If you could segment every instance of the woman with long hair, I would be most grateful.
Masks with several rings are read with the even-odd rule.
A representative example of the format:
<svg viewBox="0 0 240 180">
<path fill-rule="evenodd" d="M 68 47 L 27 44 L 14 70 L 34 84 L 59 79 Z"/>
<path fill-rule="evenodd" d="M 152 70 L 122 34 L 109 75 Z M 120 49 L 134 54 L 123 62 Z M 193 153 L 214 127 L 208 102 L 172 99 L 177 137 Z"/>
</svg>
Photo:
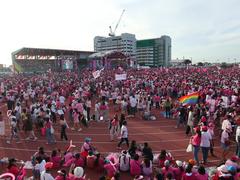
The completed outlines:
<svg viewBox="0 0 240 180">
<path fill-rule="evenodd" d="M 144 159 L 141 166 L 142 166 L 142 174 L 148 178 L 150 178 L 153 172 L 152 167 L 152 161 L 150 159 L 146 158 L 144 158 Z"/>
</svg>

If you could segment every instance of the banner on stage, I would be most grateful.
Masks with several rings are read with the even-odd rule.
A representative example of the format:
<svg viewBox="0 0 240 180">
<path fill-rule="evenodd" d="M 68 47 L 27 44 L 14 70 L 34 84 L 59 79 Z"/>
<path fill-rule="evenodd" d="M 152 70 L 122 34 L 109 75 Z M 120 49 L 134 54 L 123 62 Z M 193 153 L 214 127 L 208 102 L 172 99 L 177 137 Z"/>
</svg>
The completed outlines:
<svg viewBox="0 0 240 180">
<path fill-rule="evenodd" d="M 127 74 L 115 74 L 115 80 L 126 80 L 127 78 Z"/>
</svg>

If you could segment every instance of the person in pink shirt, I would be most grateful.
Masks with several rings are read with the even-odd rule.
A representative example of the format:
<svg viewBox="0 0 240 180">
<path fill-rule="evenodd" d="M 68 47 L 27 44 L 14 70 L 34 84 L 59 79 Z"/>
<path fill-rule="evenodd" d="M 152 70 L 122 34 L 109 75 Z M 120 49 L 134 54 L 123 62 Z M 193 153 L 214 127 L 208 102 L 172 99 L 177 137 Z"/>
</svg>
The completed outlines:
<svg viewBox="0 0 240 180">
<path fill-rule="evenodd" d="M 97 153 L 96 155 L 96 159 L 94 163 L 95 167 L 97 172 L 102 172 L 104 169 L 104 161 L 103 156 L 102 158 L 100 153 Z"/>
<path fill-rule="evenodd" d="M 208 180 L 208 174 L 206 172 L 204 167 L 202 166 L 201 165 L 198 169 L 198 172 L 196 174 L 196 180 Z"/>
<path fill-rule="evenodd" d="M 181 180 L 184 172 L 183 163 L 181 161 L 177 160 L 176 159 L 176 163 L 177 167 L 173 168 L 174 175 L 176 180 Z"/>
<path fill-rule="evenodd" d="M 90 168 L 94 168 L 94 163 L 96 159 L 96 158 L 92 151 L 89 151 L 88 155 L 86 161 L 87 159 L 86 164 L 87 162 L 87 167 Z"/>
<path fill-rule="evenodd" d="M 59 174 L 56 176 L 55 180 L 70 180 L 70 179 L 67 175 L 67 174 L 66 170 L 62 169 L 56 172 Z"/>
<path fill-rule="evenodd" d="M 170 173 L 171 175 L 172 173 L 172 178 L 174 178 L 174 169 L 171 165 L 169 160 L 166 160 L 164 163 L 164 167 L 162 169 L 162 173 L 165 178 L 166 178 L 166 175 Z"/>
<path fill-rule="evenodd" d="M 141 164 L 139 160 L 139 155 L 137 154 L 135 154 L 133 159 L 130 160 L 130 174 L 133 176 L 140 175 L 141 173 Z"/>
<path fill-rule="evenodd" d="M 81 131 L 82 130 L 79 126 L 79 119 L 80 113 L 76 110 L 78 109 L 74 109 L 73 113 L 73 117 L 74 127 L 73 126 L 72 130 L 76 130 Z"/>
<path fill-rule="evenodd" d="M 195 172 L 194 174 L 192 171 L 192 167 L 194 167 L 190 164 L 188 164 L 186 168 L 185 172 L 182 177 L 182 180 L 196 180 Z"/>
<path fill-rule="evenodd" d="M 109 179 L 113 177 L 117 171 L 117 168 L 115 164 L 110 160 L 107 159 L 105 160 L 106 164 L 105 163 L 104 168 L 107 174 L 107 176 Z"/>
<path fill-rule="evenodd" d="M 85 165 L 84 159 L 80 156 L 80 153 L 76 153 L 78 154 L 75 154 L 74 159 L 74 163 L 76 167 L 84 167 Z"/>
<path fill-rule="evenodd" d="M 57 153 L 61 151 L 59 150 L 60 151 L 54 150 L 53 150 L 51 155 L 50 160 L 53 164 L 53 168 L 59 168 L 60 167 L 60 163 L 62 158 L 60 154 Z"/>
<path fill-rule="evenodd" d="M 198 166 L 199 163 L 198 154 L 198 153 L 200 149 L 201 137 L 201 133 L 200 128 L 196 127 L 198 128 L 194 128 L 194 129 L 196 133 L 195 135 L 191 137 L 190 141 L 193 146 L 194 161 L 195 160 Z"/>
</svg>

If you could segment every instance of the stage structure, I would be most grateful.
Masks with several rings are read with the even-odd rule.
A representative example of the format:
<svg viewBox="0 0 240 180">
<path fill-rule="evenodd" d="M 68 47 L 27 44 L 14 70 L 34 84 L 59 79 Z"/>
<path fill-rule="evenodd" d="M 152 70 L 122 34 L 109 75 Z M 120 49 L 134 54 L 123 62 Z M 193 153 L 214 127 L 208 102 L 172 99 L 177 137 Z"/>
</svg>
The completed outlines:
<svg viewBox="0 0 240 180">
<path fill-rule="evenodd" d="M 119 67 L 126 68 L 130 67 L 130 57 L 129 57 L 125 55 L 122 52 L 118 51 L 111 50 L 107 51 L 104 51 L 95 53 L 89 56 L 88 61 L 88 67 L 91 69 L 95 69 L 93 70 L 105 68 L 106 69 L 110 69 Z"/>
<path fill-rule="evenodd" d="M 89 55 L 93 54 L 95 52 L 87 51 L 63 50 L 55 49 L 49 49 L 29 48 L 22 48 L 12 53 L 12 60 L 14 71 L 18 73 L 31 73 L 46 72 L 50 70 L 53 71 L 64 71 L 69 70 L 74 71 L 78 71 L 82 68 L 86 67 L 88 63 L 87 62 Z"/>
</svg>

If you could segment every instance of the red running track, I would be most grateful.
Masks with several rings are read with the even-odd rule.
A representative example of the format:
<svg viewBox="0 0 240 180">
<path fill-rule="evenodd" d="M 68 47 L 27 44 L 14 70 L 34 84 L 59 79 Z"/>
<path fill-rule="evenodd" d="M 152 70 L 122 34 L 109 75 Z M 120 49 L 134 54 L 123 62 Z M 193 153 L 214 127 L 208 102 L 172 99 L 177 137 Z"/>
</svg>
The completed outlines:
<svg viewBox="0 0 240 180">
<path fill-rule="evenodd" d="M 186 148 L 188 144 L 190 136 L 186 137 L 184 128 L 175 129 L 176 120 L 172 119 L 165 119 L 164 117 L 160 116 L 160 112 L 155 111 L 155 114 L 158 120 L 152 121 L 144 121 L 138 116 L 135 118 L 127 118 L 128 124 L 129 136 L 129 140 L 135 140 L 140 143 L 148 142 L 154 153 L 159 153 L 163 149 L 170 151 L 176 160 L 180 160 L 185 161 L 189 159 L 193 158 L 192 153 L 186 153 Z M 108 124 L 103 122 L 98 123 L 96 122 L 91 122 L 89 128 L 81 127 L 84 129 L 80 132 L 72 131 L 69 128 L 67 131 L 68 138 L 73 140 L 73 144 L 76 145 L 79 151 L 85 137 L 92 137 L 92 143 L 97 149 L 101 154 L 106 154 L 109 152 L 120 152 L 116 148 L 118 140 L 116 138 L 115 142 L 110 142 L 108 127 Z M 21 144 L 17 144 L 13 141 L 10 145 L 6 143 L 6 139 L 1 137 L 0 141 L 0 157 L 14 157 L 25 161 L 30 159 L 31 155 L 36 152 L 38 147 L 42 145 L 49 154 L 53 148 L 59 148 L 63 150 L 67 147 L 69 143 L 60 141 L 59 127 L 55 126 L 55 131 L 57 143 L 54 145 L 46 145 L 45 137 L 41 137 L 40 134 L 36 134 L 39 138 L 37 142 L 27 141 L 21 140 Z M 214 151 L 218 158 L 209 157 L 209 161 L 208 166 L 217 165 L 220 161 L 221 153 L 221 149 L 219 145 L 219 138 L 217 137 L 215 141 L 215 147 Z M 101 174 L 98 174 L 92 170 L 86 170 L 87 176 L 92 180 L 97 180 Z M 133 179 L 129 174 L 123 173 L 120 178 L 126 180 L 129 179 Z M 2 112 L 6 111 L 6 107 L 2 107 Z M 7 134 L 9 134 L 9 127 L 7 127 Z M 199 156 L 201 160 L 202 155 L 200 151 Z M 122 145 L 123 149 L 126 148 L 126 145 Z M 25 137 L 23 133 L 21 133 L 21 137 Z M 230 149 L 234 152 L 234 146 Z M 0 168 L 0 173 L 4 169 Z M 113 115 L 113 112 L 109 113 Z"/>
</svg>

